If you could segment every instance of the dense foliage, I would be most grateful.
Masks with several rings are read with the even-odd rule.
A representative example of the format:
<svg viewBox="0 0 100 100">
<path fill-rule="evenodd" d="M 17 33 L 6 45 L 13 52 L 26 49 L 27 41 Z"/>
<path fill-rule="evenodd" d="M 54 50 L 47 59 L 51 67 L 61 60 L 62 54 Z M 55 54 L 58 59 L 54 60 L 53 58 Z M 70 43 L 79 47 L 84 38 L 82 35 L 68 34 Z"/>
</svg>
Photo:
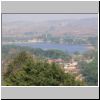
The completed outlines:
<svg viewBox="0 0 100 100">
<path fill-rule="evenodd" d="M 98 85 L 98 54 L 96 50 L 95 52 L 91 52 L 91 57 L 93 57 L 93 61 L 89 62 L 91 63 L 82 62 L 84 61 L 80 62 L 81 71 L 82 73 L 85 77 L 85 79 L 87 83 L 87 85 L 92 85 L 93 86 Z M 88 56 L 89 55 L 85 56 L 88 57 Z"/>
<path fill-rule="evenodd" d="M 66 85 L 64 86 L 69 86 L 84 85 L 84 83 L 79 81 L 77 81 L 75 80 L 75 76 L 68 73 L 66 75 L 64 72 L 58 64 L 53 63 L 49 64 L 47 61 L 39 59 L 35 57 L 34 57 L 30 54 L 23 51 L 24 52 L 21 52 L 8 63 L 7 70 L 3 77 L 4 81 L 3 85 L 12 86 L 61 86 Z"/>
</svg>

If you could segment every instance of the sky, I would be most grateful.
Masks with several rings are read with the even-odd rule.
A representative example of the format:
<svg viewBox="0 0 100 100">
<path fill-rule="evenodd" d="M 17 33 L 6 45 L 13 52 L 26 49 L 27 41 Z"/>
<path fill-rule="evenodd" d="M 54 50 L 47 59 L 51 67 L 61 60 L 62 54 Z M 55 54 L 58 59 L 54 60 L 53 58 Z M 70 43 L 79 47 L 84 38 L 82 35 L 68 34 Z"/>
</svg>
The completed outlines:
<svg viewBox="0 0 100 100">
<path fill-rule="evenodd" d="M 70 19 L 77 19 L 92 18 L 97 18 L 98 15 L 96 14 L 3 14 L 2 17 L 2 21 L 5 22 L 20 21 L 25 21 L 38 22 L 42 21 L 55 20 Z"/>
</svg>

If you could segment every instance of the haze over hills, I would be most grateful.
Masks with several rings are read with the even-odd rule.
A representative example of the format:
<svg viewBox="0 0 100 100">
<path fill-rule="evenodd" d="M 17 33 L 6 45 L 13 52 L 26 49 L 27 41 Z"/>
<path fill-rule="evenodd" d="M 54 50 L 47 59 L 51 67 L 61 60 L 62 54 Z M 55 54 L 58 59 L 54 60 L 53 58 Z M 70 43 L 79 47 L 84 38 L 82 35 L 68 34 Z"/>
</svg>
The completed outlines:
<svg viewBox="0 0 100 100">
<path fill-rule="evenodd" d="M 84 19 L 74 19 L 70 20 L 66 19 L 62 20 L 54 20 L 39 22 L 34 22 L 24 21 L 20 21 L 4 22 L 2 24 L 2 34 L 5 35 L 5 34 L 8 35 L 17 35 L 15 36 L 21 35 L 19 36 L 27 35 L 27 33 L 30 34 L 41 34 L 39 35 L 47 33 L 58 36 L 60 35 L 61 36 L 65 34 L 76 35 L 97 35 L 98 31 L 98 22 L 97 18 L 86 18 Z"/>
</svg>

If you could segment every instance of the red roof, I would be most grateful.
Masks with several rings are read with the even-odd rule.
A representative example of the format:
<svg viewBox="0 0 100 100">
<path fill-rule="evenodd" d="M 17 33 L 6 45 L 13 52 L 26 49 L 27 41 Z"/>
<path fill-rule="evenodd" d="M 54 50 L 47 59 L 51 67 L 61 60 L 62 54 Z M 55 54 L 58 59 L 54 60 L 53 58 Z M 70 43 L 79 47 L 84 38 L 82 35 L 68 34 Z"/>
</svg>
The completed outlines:
<svg viewBox="0 0 100 100">
<path fill-rule="evenodd" d="M 60 59 L 49 59 L 48 62 L 64 62 L 64 60 Z"/>
</svg>

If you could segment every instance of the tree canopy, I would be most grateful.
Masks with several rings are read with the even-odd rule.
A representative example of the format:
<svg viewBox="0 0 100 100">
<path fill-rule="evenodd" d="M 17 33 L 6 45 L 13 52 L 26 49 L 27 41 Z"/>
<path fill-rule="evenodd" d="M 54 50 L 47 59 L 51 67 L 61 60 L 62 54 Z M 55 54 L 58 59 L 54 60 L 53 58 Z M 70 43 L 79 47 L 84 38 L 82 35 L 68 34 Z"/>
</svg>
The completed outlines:
<svg viewBox="0 0 100 100">
<path fill-rule="evenodd" d="M 98 51 L 95 51 L 91 53 L 91 56 L 93 59 L 94 60 L 89 63 L 83 62 L 84 61 L 80 62 L 81 73 L 84 74 L 82 75 L 86 77 L 85 78 L 87 85 L 89 85 L 93 86 L 98 85 Z M 88 55 L 87 56 L 88 58 Z"/>
<path fill-rule="evenodd" d="M 67 73 L 66 75 L 64 72 L 58 64 L 54 63 L 49 64 L 46 60 L 39 59 L 24 51 L 22 52 L 21 52 L 15 57 L 14 57 L 12 61 L 10 61 L 7 67 L 7 70 L 5 74 L 4 75 L 4 85 L 11 86 L 69 86 L 84 85 L 84 83 L 80 81 L 76 81 L 74 75 Z"/>
</svg>

